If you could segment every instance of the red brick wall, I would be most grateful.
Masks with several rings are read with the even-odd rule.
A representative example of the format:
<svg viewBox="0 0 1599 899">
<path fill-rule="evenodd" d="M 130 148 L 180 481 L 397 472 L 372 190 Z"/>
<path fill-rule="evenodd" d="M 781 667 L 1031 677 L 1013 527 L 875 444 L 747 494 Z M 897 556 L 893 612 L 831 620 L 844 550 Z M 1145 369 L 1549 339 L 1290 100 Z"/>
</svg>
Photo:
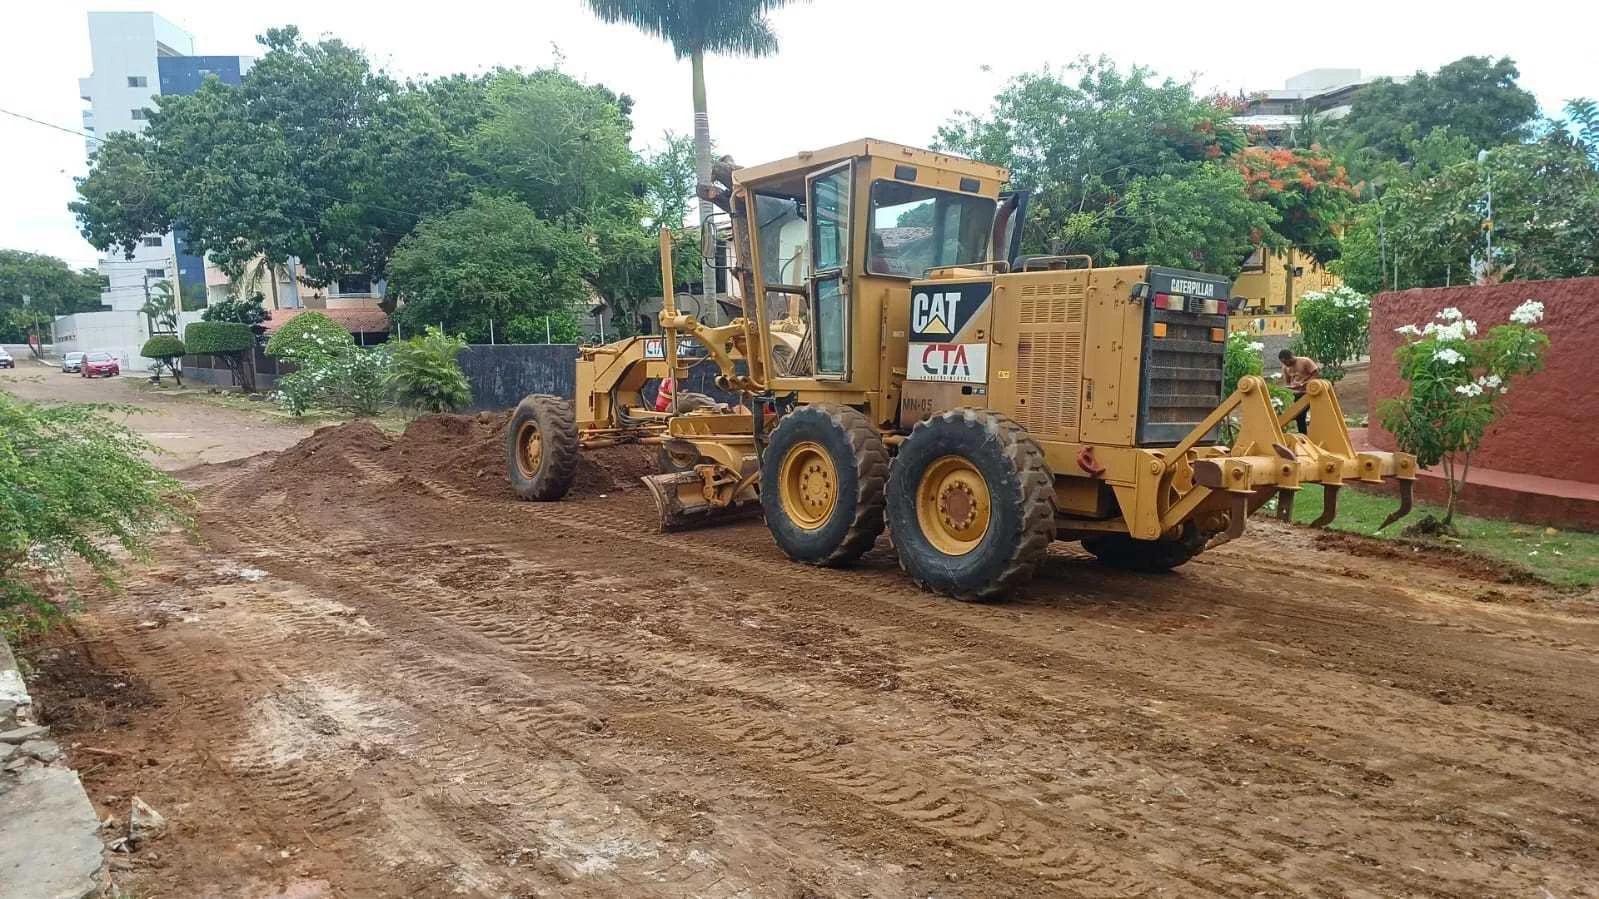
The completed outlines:
<svg viewBox="0 0 1599 899">
<path fill-rule="evenodd" d="M 1511 392 L 1502 400 L 1502 412 L 1472 460 L 1473 466 L 1599 484 L 1599 277 L 1480 286 L 1420 289 L 1383 293 L 1373 298 L 1370 390 L 1372 407 L 1370 439 L 1379 448 L 1394 449 L 1393 437 L 1381 429 L 1378 405 L 1382 399 L 1402 395 L 1404 388 L 1392 355 L 1403 338 L 1393 330 L 1404 324 L 1425 325 L 1440 309 L 1455 306 L 1483 329 L 1506 322 L 1511 311 L 1526 299 L 1537 299 L 1545 305 L 1544 327 L 1551 341 L 1543 371 L 1512 382 Z"/>
</svg>

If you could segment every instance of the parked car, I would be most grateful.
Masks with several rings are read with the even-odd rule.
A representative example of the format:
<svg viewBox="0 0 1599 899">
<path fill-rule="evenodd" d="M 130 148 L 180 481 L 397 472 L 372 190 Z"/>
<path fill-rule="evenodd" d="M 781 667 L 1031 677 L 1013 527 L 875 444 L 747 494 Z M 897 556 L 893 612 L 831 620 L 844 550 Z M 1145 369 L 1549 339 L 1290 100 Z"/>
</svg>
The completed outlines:
<svg viewBox="0 0 1599 899">
<path fill-rule="evenodd" d="M 82 352 L 68 352 L 62 358 L 61 369 L 62 373 L 77 373 L 81 372 L 83 361 L 86 354 Z"/>
<path fill-rule="evenodd" d="M 89 352 L 82 361 L 82 376 L 87 378 L 104 377 L 113 377 L 120 375 L 120 366 L 117 360 L 107 352 Z"/>
<path fill-rule="evenodd" d="M 15 359 L 4 348 L 0 348 L 0 368 L 15 368 Z"/>
</svg>

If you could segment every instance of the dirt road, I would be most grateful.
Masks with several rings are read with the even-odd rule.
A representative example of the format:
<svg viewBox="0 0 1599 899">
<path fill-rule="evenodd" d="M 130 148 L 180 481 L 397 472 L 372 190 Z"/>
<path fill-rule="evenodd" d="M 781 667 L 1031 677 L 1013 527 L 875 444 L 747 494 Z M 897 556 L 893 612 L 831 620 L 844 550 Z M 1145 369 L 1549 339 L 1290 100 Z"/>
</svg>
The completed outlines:
<svg viewBox="0 0 1599 899">
<path fill-rule="evenodd" d="M 38 363 L 16 351 L 18 366 L 14 369 L 0 369 L 0 389 L 26 400 L 38 402 L 115 403 L 131 408 L 118 417 L 163 451 L 156 464 L 173 471 L 200 463 L 220 462 L 265 451 L 285 449 L 310 433 L 310 428 L 288 421 L 271 420 L 261 415 L 208 406 L 193 398 L 182 398 L 163 392 L 139 390 L 143 376 L 89 379 Z"/>
<path fill-rule="evenodd" d="M 92 595 L 87 616 L 40 654 L 40 691 L 102 810 L 121 812 L 136 793 L 174 819 L 174 834 L 119 862 L 118 881 L 141 896 L 1138 896 L 1142 895 L 1587 896 L 1599 885 L 1599 783 L 1593 776 L 1599 718 L 1599 622 L 1592 599 L 1498 583 L 1414 561 L 1321 548 L 1315 533 L 1266 526 L 1164 578 L 1109 572 L 1062 544 L 1028 594 L 1004 605 L 966 605 L 921 594 L 899 573 L 886 538 L 856 569 L 826 573 L 782 561 L 760 522 L 661 536 L 642 490 L 617 491 L 635 460 L 614 456 L 585 471 L 578 498 L 559 504 L 518 504 L 505 493 L 493 422 L 425 420 L 397 442 L 361 425 L 323 432 L 281 456 L 195 469 L 205 545 L 172 539 L 123 596 Z"/>
</svg>

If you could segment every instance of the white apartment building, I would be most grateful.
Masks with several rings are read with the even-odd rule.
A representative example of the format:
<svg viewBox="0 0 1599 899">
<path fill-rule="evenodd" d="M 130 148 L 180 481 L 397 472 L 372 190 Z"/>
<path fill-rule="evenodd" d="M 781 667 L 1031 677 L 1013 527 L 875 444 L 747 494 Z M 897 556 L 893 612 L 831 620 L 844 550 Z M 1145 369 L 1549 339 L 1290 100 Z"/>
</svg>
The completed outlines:
<svg viewBox="0 0 1599 899">
<path fill-rule="evenodd" d="M 83 130 L 99 138 L 117 131 L 142 131 L 149 110 L 156 106 L 153 98 L 161 93 L 160 58 L 194 55 L 194 42 L 191 34 L 152 12 L 90 12 L 88 18 L 93 73 L 79 80 L 80 96 L 90 105 L 83 113 Z M 173 234 L 148 235 L 129 260 L 118 249 L 103 256 L 98 267 L 109 283 L 101 301 L 113 311 L 138 310 L 145 301 L 146 280 L 174 279 L 177 273 L 177 246 Z M 92 157 L 99 141 L 86 139 L 86 150 Z"/>
</svg>

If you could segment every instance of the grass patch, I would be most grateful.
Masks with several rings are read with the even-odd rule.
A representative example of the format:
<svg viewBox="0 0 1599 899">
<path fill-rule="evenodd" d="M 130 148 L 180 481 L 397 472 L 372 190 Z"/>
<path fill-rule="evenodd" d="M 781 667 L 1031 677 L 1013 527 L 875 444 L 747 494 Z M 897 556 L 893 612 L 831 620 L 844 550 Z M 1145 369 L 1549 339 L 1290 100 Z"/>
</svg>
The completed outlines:
<svg viewBox="0 0 1599 899">
<path fill-rule="evenodd" d="M 1599 534 L 1562 530 L 1550 534 L 1545 527 L 1457 514 L 1454 521 L 1461 535 L 1459 540 L 1425 541 L 1470 551 L 1487 557 L 1523 566 L 1553 584 L 1570 587 L 1592 587 L 1599 583 Z M 1411 515 L 1378 534 L 1375 529 L 1398 504 L 1397 494 L 1380 494 L 1348 487 L 1339 494 L 1339 515 L 1329 528 L 1384 539 L 1399 539 L 1403 528 L 1429 513 L 1441 519 L 1443 508 L 1418 501 Z M 1320 515 L 1323 505 L 1323 490 L 1308 486 L 1295 497 L 1294 522 L 1306 524 Z"/>
</svg>

